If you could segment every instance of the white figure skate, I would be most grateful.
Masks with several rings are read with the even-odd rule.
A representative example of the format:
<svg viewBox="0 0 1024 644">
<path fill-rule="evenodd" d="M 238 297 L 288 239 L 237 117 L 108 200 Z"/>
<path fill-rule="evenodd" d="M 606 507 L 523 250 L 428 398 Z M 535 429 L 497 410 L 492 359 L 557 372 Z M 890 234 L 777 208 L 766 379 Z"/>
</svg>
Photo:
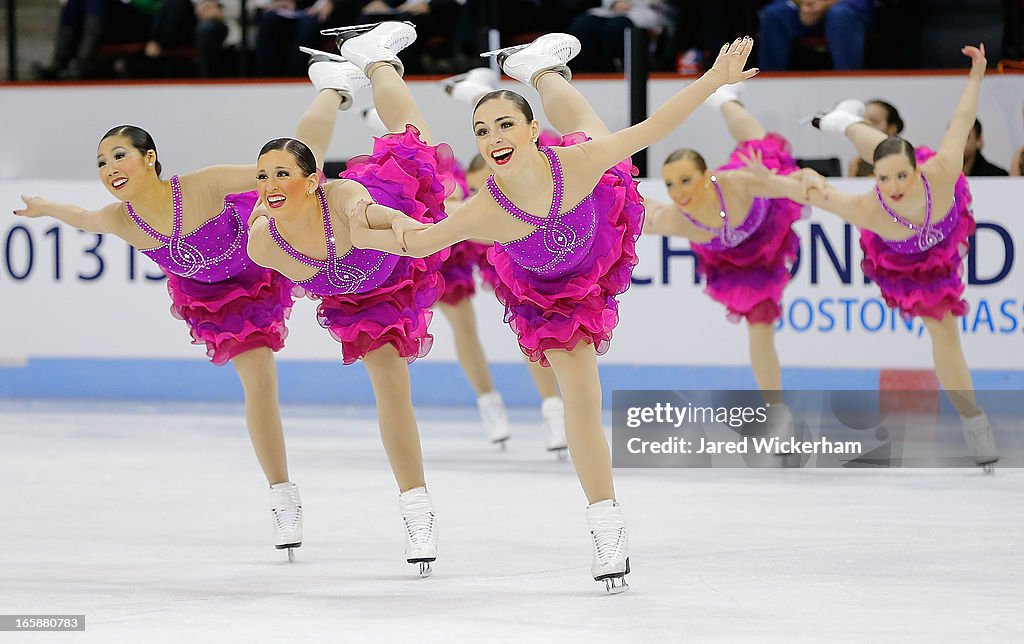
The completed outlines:
<svg viewBox="0 0 1024 644">
<path fill-rule="evenodd" d="M 294 562 L 294 549 L 302 546 L 302 529 L 303 521 L 301 500 L 297 486 L 291 482 L 283 482 L 271 486 L 270 497 L 274 541 L 276 549 L 288 549 L 288 562 Z"/>
<path fill-rule="evenodd" d="M 435 515 L 430 495 L 423 486 L 403 492 L 399 497 L 400 509 L 406 533 L 405 555 L 408 563 L 419 564 L 419 573 L 422 578 L 432 575 L 432 564 L 437 556 Z"/>
</svg>

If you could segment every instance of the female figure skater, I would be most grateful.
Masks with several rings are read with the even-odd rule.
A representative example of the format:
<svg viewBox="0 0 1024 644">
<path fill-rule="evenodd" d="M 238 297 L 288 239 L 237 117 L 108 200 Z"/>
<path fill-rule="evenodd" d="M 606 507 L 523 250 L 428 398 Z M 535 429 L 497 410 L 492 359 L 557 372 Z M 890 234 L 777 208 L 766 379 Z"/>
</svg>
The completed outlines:
<svg viewBox="0 0 1024 644">
<path fill-rule="evenodd" d="M 741 85 L 722 86 L 707 102 L 719 109 L 737 145 L 728 162 L 712 172 L 702 156 L 692 149 L 680 149 L 670 154 L 663 166 L 663 176 L 673 205 L 647 203 L 644 233 L 688 238 L 698 259 L 698 272 L 706 281 L 706 293 L 728 309 L 728 318 L 735 323 L 745 318 L 748 327 L 750 362 L 758 385 L 769 405 L 769 431 L 784 443 L 795 434 L 792 415 L 783 403 L 780 365 L 774 342 L 775 325 L 782 315 L 781 297 L 790 279 L 790 269 L 799 252 L 799 239 L 790 226 L 801 217 L 803 207 L 771 190 L 746 169 L 740 157 L 758 152 L 768 167 L 784 176 L 801 172 L 791 155 L 789 142 L 776 133 L 767 134 L 761 125 L 738 101 Z"/>
<path fill-rule="evenodd" d="M 419 260 L 352 246 L 347 222 L 354 212 L 387 224 L 387 217 L 408 215 L 429 222 L 444 218 L 444 202 L 455 186 L 451 171 L 453 156 L 447 145 L 430 146 L 431 134 L 405 83 L 397 53 L 416 39 L 415 29 L 407 23 L 391 22 L 342 30 L 344 62 L 324 62 L 342 82 L 357 74 L 370 81 L 377 110 L 392 133 L 375 140 L 372 155 L 351 160 L 341 180 L 320 185 L 318 168 L 329 137 L 314 149 L 292 138 L 270 140 L 259 153 L 256 175 L 260 200 L 268 207 L 251 224 L 248 249 L 255 262 L 285 274 L 319 301 L 318 320 L 340 344 L 345 365 L 361 359 L 367 367 L 376 399 L 381 438 L 399 489 L 399 504 L 406 531 L 406 559 L 419 565 L 421 575 L 427 576 L 436 557 L 434 510 L 425 484 L 419 436 L 411 399 L 408 363 L 427 354 L 434 338 L 427 332 L 432 308 L 445 289 L 438 267 L 448 251 Z M 372 200 L 382 205 L 367 210 L 359 204 Z"/>
<path fill-rule="evenodd" d="M 146 131 L 128 124 L 110 129 L 99 142 L 97 161 L 99 180 L 118 201 L 94 211 L 37 197 L 22 197 L 27 206 L 14 214 L 29 217 L 50 216 L 86 232 L 117 235 L 155 261 L 167 275 L 172 314 L 186 322 L 195 344 L 204 345 L 214 365 L 233 364 L 243 387 L 247 427 L 257 457 L 270 486 L 270 498 L 275 548 L 288 550 L 289 560 L 302 542 L 302 506 L 298 488 L 289 479 L 278 397 L 277 371 L 273 353 L 283 348 L 287 331 L 285 322 L 293 305 L 293 284 L 280 274 L 257 265 L 246 255 L 247 221 L 257 200 L 254 165 L 212 166 L 163 180 L 155 143 Z M 312 141 L 329 140 L 330 132 L 324 123 L 332 123 L 340 101 L 351 105 L 351 89 L 321 91 L 296 126 L 297 136 Z M 309 71 L 314 77 L 324 70 L 315 64 Z"/>
<path fill-rule="evenodd" d="M 495 389 L 479 333 L 471 299 L 476 290 L 474 271 L 478 272 L 483 283 L 491 289 L 495 290 L 496 274 L 486 257 L 490 245 L 467 239 L 452 246 L 450 256 L 442 263 L 441 272 L 445 280 L 445 290 L 438 307 L 452 327 L 458 361 L 477 396 L 477 404 L 488 440 L 504 449 L 510 434 L 505 403 L 500 393 Z M 541 399 L 541 411 L 545 433 L 547 450 L 556 452 L 559 459 L 564 458 L 566 446 L 563 405 L 552 370 L 527 359 L 527 365 Z M 444 90 L 455 100 L 475 106 L 480 97 L 493 90 L 498 80 L 498 73 L 486 67 L 444 80 Z M 483 158 L 477 154 L 465 170 L 457 162 L 454 168 L 455 179 L 459 188 L 446 204 L 446 210 L 450 212 L 482 187 L 490 173 Z M 388 131 L 375 109 L 364 111 L 364 119 L 371 130 Z M 551 134 L 546 132 L 541 135 L 542 140 Z"/>
<path fill-rule="evenodd" d="M 636 258 L 634 247 L 642 226 L 643 208 L 627 157 L 669 134 L 719 86 L 753 76 L 757 71 L 742 71 L 753 41 L 744 38 L 724 47 L 711 70 L 672 98 L 645 121 L 613 135 L 569 81 L 567 63 L 580 49 L 579 41 L 566 34 L 546 34 L 529 45 L 497 51 L 499 63 L 509 76 L 537 87 L 552 125 L 561 132 L 576 132 L 563 138 L 563 146 L 537 148 L 540 129 L 528 103 L 518 94 L 503 89 L 483 96 L 472 115 L 478 148 L 492 172 L 487 187 L 439 224 L 424 225 L 409 218 L 394 218 L 390 230 L 379 230 L 359 212 L 350 221 L 355 245 L 424 256 L 468 238 L 498 241 L 487 255 L 498 273 L 497 295 L 506 307 L 506 319 L 518 336 L 522 351 L 532 360 L 553 367 L 563 397 L 569 450 L 589 504 L 587 514 L 594 550 L 592 573 L 611 592 L 625 591 L 629 552 L 626 525 L 615 497 L 609 451 L 601 423 L 601 389 L 595 357 L 606 352 L 618 316 L 616 296 L 626 290 Z M 367 204 L 368 212 L 380 208 Z"/>
<path fill-rule="evenodd" d="M 978 98 L 987 63 L 983 47 L 965 46 L 961 51 L 973 61 L 968 81 L 937 152 L 921 147 L 916 149 L 902 137 L 888 137 L 863 121 L 855 101 L 846 101 L 814 120 L 821 130 L 846 134 L 862 157 L 874 162 L 875 193 L 853 196 L 836 190 L 814 172 L 804 172 L 801 181 L 775 175 L 760 162 L 756 150 L 748 166 L 790 198 L 801 199 L 836 214 L 861 230 L 860 244 L 865 256 L 861 268 L 878 286 L 887 304 L 907 319 L 920 316 L 930 336 L 936 375 L 960 414 L 967 443 L 977 464 L 989 471 L 999 457 L 987 417 L 976 404 L 971 377 L 962 349 L 957 318 L 965 315 L 969 306 L 963 299 L 963 259 L 968 249 L 968 238 L 975 229 L 969 188 L 963 173 L 963 148 L 975 122 Z"/>
<path fill-rule="evenodd" d="M 445 292 L 439 304 L 439 308 L 451 325 L 456 344 L 456 351 L 459 362 L 477 396 L 477 403 L 489 440 L 503 447 L 510 436 L 505 405 L 500 393 L 495 389 L 483 347 L 479 337 L 475 313 L 471 300 L 476 291 L 474 269 L 478 271 L 483 282 L 493 290 L 496 284 L 496 274 L 486 258 L 490 245 L 467 239 L 452 246 L 450 255 L 440 268 L 445 281 Z M 567 448 L 565 433 L 563 403 L 557 391 L 557 384 L 550 368 L 543 367 L 538 363 L 527 361 L 528 368 L 542 400 L 541 407 L 547 450 L 556 452 L 561 459 Z M 454 176 L 459 188 L 460 200 L 453 197 L 448 206 L 449 212 L 482 188 L 489 174 L 484 159 L 477 154 L 465 171 L 456 163 Z"/>
</svg>

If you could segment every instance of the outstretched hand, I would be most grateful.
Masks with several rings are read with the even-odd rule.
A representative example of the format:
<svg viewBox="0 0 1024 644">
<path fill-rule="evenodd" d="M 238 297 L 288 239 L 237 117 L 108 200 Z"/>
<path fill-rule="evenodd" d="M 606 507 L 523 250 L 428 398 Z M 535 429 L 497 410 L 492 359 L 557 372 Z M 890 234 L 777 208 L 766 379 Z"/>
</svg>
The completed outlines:
<svg viewBox="0 0 1024 644">
<path fill-rule="evenodd" d="M 749 70 L 744 70 L 753 46 L 753 39 L 747 36 L 723 45 L 714 63 L 707 73 L 716 75 L 722 85 L 743 81 L 753 77 L 760 71 L 756 68 Z"/>
<path fill-rule="evenodd" d="M 25 217 L 34 218 L 46 215 L 43 207 L 45 200 L 40 197 L 32 197 L 21 195 L 21 199 L 25 204 L 25 208 L 13 211 L 13 215 Z"/>
<path fill-rule="evenodd" d="M 967 45 L 962 48 L 962 53 L 970 58 L 972 62 L 972 72 L 979 71 L 983 74 L 987 66 L 987 60 L 985 54 L 985 47 L 983 43 L 980 43 L 978 47 Z"/>
<path fill-rule="evenodd" d="M 768 168 L 764 165 L 762 153 L 759 150 L 753 149 L 749 157 L 742 152 L 738 152 L 739 157 L 746 167 L 757 179 L 762 181 L 770 179 L 776 174 L 776 171 Z"/>
</svg>

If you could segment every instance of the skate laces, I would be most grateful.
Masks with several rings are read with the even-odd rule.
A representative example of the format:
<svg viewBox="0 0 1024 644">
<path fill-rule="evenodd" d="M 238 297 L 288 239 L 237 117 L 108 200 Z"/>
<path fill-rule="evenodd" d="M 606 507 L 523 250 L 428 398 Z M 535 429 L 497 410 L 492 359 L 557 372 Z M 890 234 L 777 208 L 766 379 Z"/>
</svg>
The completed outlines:
<svg viewBox="0 0 1024 644">
<path fill-rule="evenodd" d="M 599 562 L 604 563 L 614 562 L 621 558 L 623 554 L 625 527 L 624 522 L 619 518 L 607 516 L 594 521 L 591 528 L 595 551 L 595 555 Z"/>
<path fill-rule="evenodd" d="M 434 520 L 434 514 L 429 498 L 421 498 L 408 503 L 403 503 L 402 509 L 403 519 L 406 526 L 408 536 L 411 543 L 417 545 L 428 545 L 432 540 Z"/>
<path fill-rule="evenodd" d="M 297 530 L 299 524 L 301 512 L 301 508 L 296 487 L 292 487 L 282 490 L 274 490 L 274 495 L 272 511 L 278 529 L 282 532 L 291 532 Z"/>
</svg>

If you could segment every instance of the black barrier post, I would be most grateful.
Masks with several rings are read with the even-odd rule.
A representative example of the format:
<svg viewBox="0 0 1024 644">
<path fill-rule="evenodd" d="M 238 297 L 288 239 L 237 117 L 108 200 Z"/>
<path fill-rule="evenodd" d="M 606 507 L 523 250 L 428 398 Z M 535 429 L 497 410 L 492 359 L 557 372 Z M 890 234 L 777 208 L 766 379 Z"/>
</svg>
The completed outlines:
<svg viewBox="0 0 1024 644">
<path fill-rule="evenodd" d="M 648 38 L 646 30 L 634 26 L 625 31 L 625 68 L 628 81 L 628 86 L 630 101 L 630 125 L 635 125 L 647 118 L 647 83 L 649 74 L 647 53 L 648 49 Z M 646 148 L 633 155 L 633 163 L 638 168 L 640 177 L 646 177 L 648 169 L 648 154 Z"/>
<path fill-rule="evenodd" d="M 249 53 L 248 47 L 249 43 L 248 33 L 249 29 L 249 20 L 247 0 L 240 0 L 240 14 L 239 18 L 241 42 L 239 46 L 239 76 L 243 77 L 247 77 L 248 73 L 248 63 L 247 61 Z"/>
<path fill-rule="evenodd" d="M 13 82 L 17 80 L 17 55 L 15 19 L 16 21 L 16 0 L 7 0 L 7 5 L 6 10 L 7 15 L 8 57 L 8 80 Z"/>
</svg>

